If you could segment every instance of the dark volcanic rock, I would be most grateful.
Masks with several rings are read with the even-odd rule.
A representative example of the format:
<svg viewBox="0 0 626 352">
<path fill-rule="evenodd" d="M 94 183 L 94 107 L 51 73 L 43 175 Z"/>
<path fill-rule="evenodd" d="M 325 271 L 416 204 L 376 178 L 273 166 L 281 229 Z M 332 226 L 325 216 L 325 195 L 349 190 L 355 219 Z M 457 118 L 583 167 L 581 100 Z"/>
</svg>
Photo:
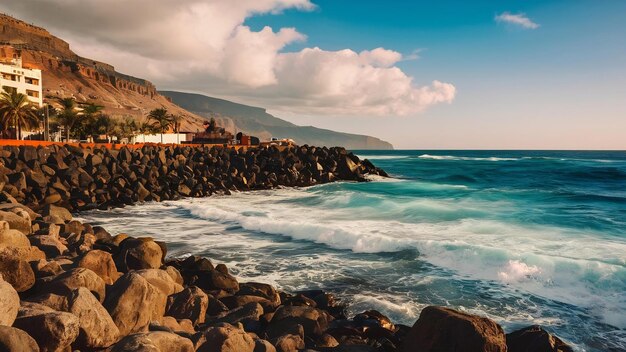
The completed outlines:
<svg viewBox="0 0 626 352">
<path fill-rule="evenodd" d="M 506 339 L 501 327 L 490 319 L 467 314 L 443 307 L 430 306 L 423 309 L 418 320 L 403 341 L 402 352 L 422 351 L 426 352 L 431 351 L 503 352 L 507 352 Z"/>
<path fill-rule="evenodd" d="M 508 352 L 573 352 L 573 349 L 559 338 L 552 335 L 540 327 L 535 325 L 510 333 L 506 335 L 506 341 L 508 349 Z"/>
</svg>

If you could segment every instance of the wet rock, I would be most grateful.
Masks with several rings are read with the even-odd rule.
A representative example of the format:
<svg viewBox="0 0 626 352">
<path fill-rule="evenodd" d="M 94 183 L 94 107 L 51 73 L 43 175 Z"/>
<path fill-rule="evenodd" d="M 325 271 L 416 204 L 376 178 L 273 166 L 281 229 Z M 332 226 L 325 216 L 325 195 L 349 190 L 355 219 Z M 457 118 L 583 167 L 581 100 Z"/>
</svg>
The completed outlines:
<svg viewBox="0 0 626 352">
<path fill-rule="evenodd" d="M 363 325 L 368 326 L 377 325 L 383 328 L 392 331 L 396 330 L 394 325 L 389 318 L 378 311 L 374 310 L 369 310 L 362 313 L 358 314 L 354 317 L 354 321 Z"/>
<path fill-rule="evenodd" d="M 318 309 L 306 306 L 281 306 L 276 311 L 267 330 L 268 336 L 273 337 L 284 335 L 284 331 L 288 331 L 291 326 L 300 325 L 303 327 L 306 336 L 317 337 L 321 336 L 327 329 L 329 322 L 333 319 L 327 313 Z"/>
<path fill-rule="evenodd" d="M 39 347 L 34 339 L 24 331 L 14 327 L 0 325 L 0 351 L 7 352 L 38 352 L 40 351 Z"/>
<path fill-rule="evenodd" d="M 572 348 L 560 339 L 541 328 L 540 326 L 535 325 L 515 331 L 506 335 L 506 342 L 509 352 L 573 352 Z"/>
<path fill-rule="evenodd" d="M 225 266 L 218 265 L 215 270 L 204 271 L 199 274 L 197 279 L 194 284 L 203 289 L 209 291 L 218 290 L 222 290 L 227 292 L 234 293 L 239 290 L 239 285 L 237 281 L 233 276 L 229 274 Z"/>
<path fill-rule="evenodd" d="M 463 313 L 447 308 L 430 306 L 423 309 L 419 318 L 403 341 L 401 351 L 405 352 L 420 351 L 461 351 L 507 352 L 506 339 L 501 327 L 490 319 Z"/>
<path fill-rule="evenodd" d="M 20 299 L 17 292 L 12 285 L 7 282 L 3 280 L 2 275 L 0 275 L 0 326 L 11 326 L 16 318 L 20 305 Z"/>
<path fill-rule="evenodd" d="M 232 325 L 236 325 L 241 322 L 245 327 L 249 324 L 254 322 L 258 322 L 260 318 L 264 312 L 262 307 L 257 303 L 252 302 L 245 305 L 223 313 L 217 317 L 216 321 L 219 322 L 228 323 Z M 250 328 L 245 330 L 250 331 Z"/>
<path fill-rule="evenodd" d="M 149 283 L 146 279 L 134 272 L 131 272 L 119 278 L 110 289 L 104 303 L 104 306 L 110 314 L 122 336 L 135 332 L 145 331 L 152 320 L 158 321 L 164 316 L 167 300 L 167 296 L 160 290 Z"/>
<path fill-rule="evenodd" d="M 168 303 L 166 311 L 166 315 L 168 315 L 178 319 L 189 319 L 194 325 L 204 323 L 209 301 L 209 297 L 202 290 L 197 287 L 188 287 L 182 291 L 168 297 Z"/>
<path fill-rule="evenodd" d="M 170 332 L 156 331 L 157 332 L 138 333 L 127 336 L 118 342 L 111 350 L 111 352 L 133 351 L 142 352 L 194 352 L 194 347 L 191 340 Z"/>
</svg>

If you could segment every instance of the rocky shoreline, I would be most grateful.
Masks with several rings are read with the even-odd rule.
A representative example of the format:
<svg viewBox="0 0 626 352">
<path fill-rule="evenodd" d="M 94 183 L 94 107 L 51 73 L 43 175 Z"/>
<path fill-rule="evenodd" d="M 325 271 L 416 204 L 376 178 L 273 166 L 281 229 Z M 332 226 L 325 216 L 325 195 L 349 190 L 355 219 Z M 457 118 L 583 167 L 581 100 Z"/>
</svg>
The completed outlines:
<svg viewBox="0 0 626 352">
<path fill-rule="evenodd" d="M 324 291 L 282 292 L 267 284 L 238 281 L 223 264 L 214 265 L 209 259 L 193 256 L 182 259 L 167 258 L 167 244 L 148 238 L 134 238 L 124 234 L 110 234 L 103 228 L 74 220 L 72 212 L 125 206 L 148 201 L 158 201 L 279 187 L 307 186 L 339 180 L 365 181 L 368 174 L 386 176 L 385 172 L 341 148 L 318 148 L 306 146 L 283 149 L 267 148 L 235 151 L 221 148 L 146 146 L 139 149 L 83 149 L 70 145 L 43 147 L 1 147 L 0 152 L 0 351 L 208 351 L 231 352 L 294 351 L 572 351 L 560 339 L 535 326 L 507 334 L 492 320 L 440 307 L 426 307 L 413 327 L 396 324 L 379 312 L 372 310 L 347 318 L 344 306 L 332 295 Z"/>
</svg>

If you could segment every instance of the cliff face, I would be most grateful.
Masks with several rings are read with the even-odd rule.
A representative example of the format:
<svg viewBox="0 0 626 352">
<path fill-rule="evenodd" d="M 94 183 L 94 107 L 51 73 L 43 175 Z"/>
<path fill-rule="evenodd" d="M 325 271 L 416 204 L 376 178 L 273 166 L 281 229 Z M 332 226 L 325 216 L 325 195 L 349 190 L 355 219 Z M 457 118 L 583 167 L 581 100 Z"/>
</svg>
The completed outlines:
<svg viewBox="0 0 626 352">
<path fill-rule="evenodd" d="M 0 62 L 9 62 L 20 56 L 24 67 L 41 69 L 43 76 L 43 94 L 45 99 L 53 104 L 55 97 L 74 97 L 79 101 L 90 101 L 104 106 L 107 113 L 115 117 L 130 116 L 138 120 L 144 118 L 151 109 L 164 107 L 174 114 L 183 116 L 182 130 L 194 131 L 200 128 L 204 119 L 177 106 L 157 92 L 156 88 L 150 81 L 118 73 L 111 65 L 79 56 L 72 51 L 68 43 L 52 35 L 46 30 L 5 15 L 0 14 Z"/>
<path fill-rule="evenodd" d="M 291 138 L 300 144 L 327 146 L 344 146 L 350 149 L 393 149 L 392 145 L 374 137 L 344 133 L 307 126 L 298 126 L 268 114 L 265 109 L 243 105 L 224 100 L 198 95 L 173 92 L 167 92 L 162 95 L 150 81 L 118 73 L 112 65 L 82 57 L 73 52 L 68 43 L 54 36 L 44 29 L 24 22 L 6 15 L 0 14 L 0 62 L 10 62 L 20 57 L 24 67 L 42 69 L 43 92 L 44 100 L 54 105 L 57 97 L 74 97 L 80 102 L 94 102 L 103 106 L 106 113 L 114 117 L 130 116 L 138 120 L 144 119 L 151 109 L 165 107 L 172 113 L 183 116 L 181 130 L 194 132 L 203 129 L 202 124 L 207 118 L 215 117 L 218 125 L 233 133 L 241 131 L 268 141 L 269 137 Z"/>
</svg>

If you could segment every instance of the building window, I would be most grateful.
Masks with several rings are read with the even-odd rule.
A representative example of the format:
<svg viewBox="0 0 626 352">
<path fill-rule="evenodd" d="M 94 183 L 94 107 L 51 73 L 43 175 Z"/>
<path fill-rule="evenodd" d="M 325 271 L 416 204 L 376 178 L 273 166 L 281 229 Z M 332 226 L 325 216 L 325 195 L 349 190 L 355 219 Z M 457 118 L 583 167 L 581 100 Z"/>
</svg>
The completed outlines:
<svg viewBox="0 0 626 352">
<path fill-rule="evenodd" d="M 11 93 L 15 93 L 17 92 L 17 88 L 8 86 L 2 86 L 3 90 L 8 93 L 11 94 Z"/>
<path fill-rule="evenodd" d="M 25 82 L 28 84 L 35 85 L 39 85 L 39 80 L 35 78 L 25 77 Z"/>
<path fill-rule="evenodd" d="M 15 81 L 17 81 L 17 76 L 12 74 L 2 73 L 2 78 L 6 80 Z"/>
<path fill-rule="evenodd" d="M 30 90 L 26 90 L 27 95 L 30 97 L 39 98 L 39 93 L 38 91 Z"/>
</svg>

